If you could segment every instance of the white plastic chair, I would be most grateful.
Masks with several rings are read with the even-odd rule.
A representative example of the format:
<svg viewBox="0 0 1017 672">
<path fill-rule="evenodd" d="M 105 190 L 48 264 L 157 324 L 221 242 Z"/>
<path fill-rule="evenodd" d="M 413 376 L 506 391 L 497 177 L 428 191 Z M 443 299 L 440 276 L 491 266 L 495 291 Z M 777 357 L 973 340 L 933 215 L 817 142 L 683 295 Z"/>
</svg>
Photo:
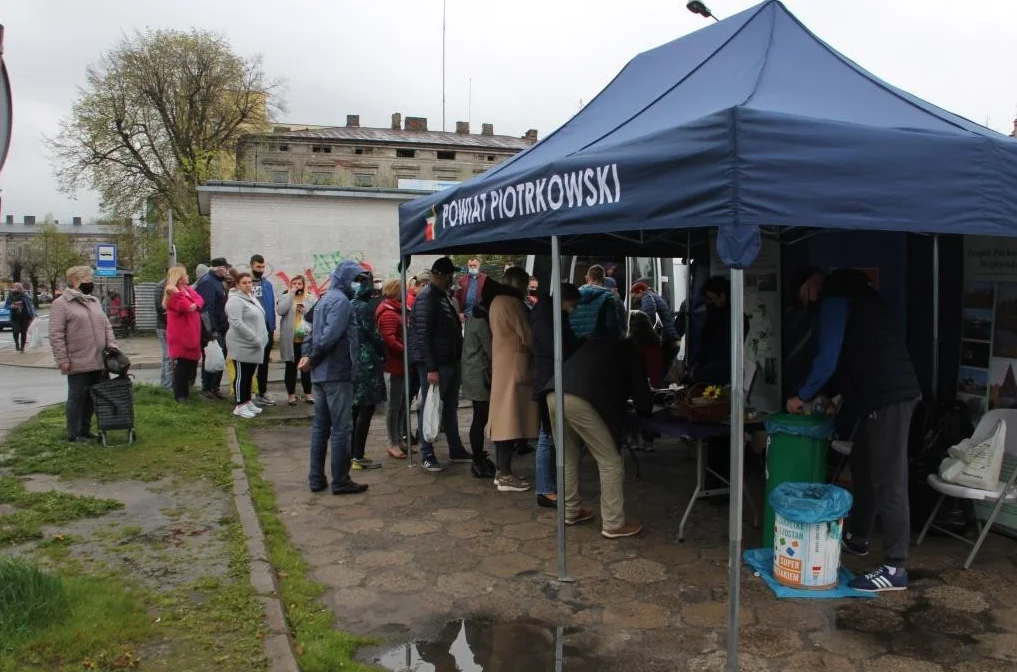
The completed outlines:
<svg viewBox="0 0 1017 672">
<path fill-rule="evenodd" d="M 934 528 L 938 531 L 973 546 L 963 566 L 968 570 L 1004 504 L 1017 503 L 1017 467 L 1013 471 L 1005 481 L 1001 480 L 994 491 L 975 489 L 942 481 L 937 474 L 930 474 L 927 479 L 930 486 L 940 493 L 940 497 L 917 540 L 916 545 L 921 544 L 930 528 Z M 948 496 L 953 498 L 990 503 L 995 503 L 992 512 L 984 525 L 976 518 L 979 535 L 975 542 L 933 524 L 944 500 Z M 992 410 L 982 416 L 973 436 L 985 436 L 991 433 L 995 425 L 1002 420 L 1007 426 L 1005 441 L 1005 454 L 1013 458 L 1017 458 L 1017 410 L 1013 409 Z"/>
</svg>

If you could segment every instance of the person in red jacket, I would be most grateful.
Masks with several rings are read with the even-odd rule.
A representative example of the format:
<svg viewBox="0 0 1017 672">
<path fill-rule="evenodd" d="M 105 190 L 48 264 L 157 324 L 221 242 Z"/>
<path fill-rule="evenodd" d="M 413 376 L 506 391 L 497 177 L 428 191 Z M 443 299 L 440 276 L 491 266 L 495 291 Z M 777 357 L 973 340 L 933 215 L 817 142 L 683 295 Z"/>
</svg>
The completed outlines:
<svg viewBox="0 0 1017 672">
<path fill-rule="evenodd" d="M 163 299 L 167 320 L 166 336 L 168 356 L 174 361 L 172 388 L 177 402 L 183 402 L 189 395 L 191 383 L 195 376 L 198 364 L 202 357 L 200 312 L 204 305 L 203 299 L 190 285 L 186 270 L 183 266 L 175 266 L 168 271 Z"/>
<path fill-rule="evenodd" d="M 385 347 L 385 361 L 384 370 L 390 377 L 386 424 L 389 442 L 388 454 L 395 459 L 405 459 L 407 447 L 402 439 L 406 426 L 405 402 L 404 398 L 405 382 L 403 329 L 401 297 L 402 287 L 399 279 L 389 279 L 382 287 L 383 300 L 378 306 L 375 315 L 380 333 Z"/>
</svg>

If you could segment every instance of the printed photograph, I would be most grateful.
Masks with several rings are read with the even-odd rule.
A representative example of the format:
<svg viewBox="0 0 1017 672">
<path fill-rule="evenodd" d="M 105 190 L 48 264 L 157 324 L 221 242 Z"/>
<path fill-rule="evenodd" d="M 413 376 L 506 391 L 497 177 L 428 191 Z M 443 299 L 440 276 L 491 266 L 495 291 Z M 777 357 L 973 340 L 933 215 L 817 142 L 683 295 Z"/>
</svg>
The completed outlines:
<svg viewBox="0 0 1017 672">
<path fill-rule="evenodd" d="M 996 293 L 996 310 L 993 334 L 993 357 L 1017 358 L 1017 283 L 1008 282 L 1006 283 L 998 283 Z"/>
<path fill-rule="evenodd" d="M 1017 408 L 1017 376 L 1014 371 L 1017 367 L 1017 360 L 993 358 L 990 365 L 989 374 L 989 401 L 988 408 L 993 409 L 1001 408 L 1005 409 Z"/>
<path fill-rule="evenodd" d="M 966 367 L 961 367 L 959 373 L 958 392 L 964 394 L 980 396 L 985 396 L 988 389 L 988 371 L 981 369 L 977 369 Z"/>
<path fill-rule="evenodd" d="M 990 310 L 994 307 L 995 283 L 991 281 L 973 281 L 966 284 L 963 300 L 963 307 L 969 309 L 986 310 Z"/>
<path fill-rule="evenodd" d="M 962 341 L 961 348 L 961 365 L 970 367 L 981 368 L 988 368 L 990 359 L 990 344 L 986 342 L 968 341 Z"/>
<path fill-rule="evenodd" d="M 990 310 L 964 310 L 963 314 L 962 333 L 962 338 L 968 340 L 989 341 L 992 337 L 993 312 Z"/>
</svg>

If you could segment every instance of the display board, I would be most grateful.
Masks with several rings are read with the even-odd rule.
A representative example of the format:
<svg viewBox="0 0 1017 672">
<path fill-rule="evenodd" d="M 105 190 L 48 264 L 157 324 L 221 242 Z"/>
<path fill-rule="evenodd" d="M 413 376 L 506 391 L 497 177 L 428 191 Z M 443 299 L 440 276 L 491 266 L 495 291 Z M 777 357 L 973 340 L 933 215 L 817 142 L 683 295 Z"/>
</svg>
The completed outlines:
<svg viewBox="0 0 1017 672">
<path fill-rule="evenodd" d="M 753 408 L 766 412 L 779 412 L 783 407 L 781 369 L 781 294 L 780 259 L 781 249 L 778 241 L 763 239 L 760 251 L 754 263 L 744 271 L 745 288 L 744 293 L 745 312 L 750 322 L 750 328 L 745 343 L 745 361 L 754 361 L 758 367 L 750 401 Z M 715 255 L 711 257 L 711 275 L 730 276 L 729 270 Z M 716 236 L 711 234 L 711 249 L 716 249 Z"/>
<path fill-rule="evenodd" d="M 992 237 L 965 236 L 964 282 L 962 308 L 961 353 L 957 397 L 967 405 L 975 423 L 988 409 L 1017 409 L 1017 240 Z M 1005 505 L 998 520 L 1000 524 L 1017 532 L 1017 506 Z M 1008 478 L 1017 466 L 1017 461 L 1008 456 L 1004 461 L 1001 478 Z M 985 519 L 991 511 L 991 506 L 978 503 L 976 510 L 980 518 Z"/>
</svg>

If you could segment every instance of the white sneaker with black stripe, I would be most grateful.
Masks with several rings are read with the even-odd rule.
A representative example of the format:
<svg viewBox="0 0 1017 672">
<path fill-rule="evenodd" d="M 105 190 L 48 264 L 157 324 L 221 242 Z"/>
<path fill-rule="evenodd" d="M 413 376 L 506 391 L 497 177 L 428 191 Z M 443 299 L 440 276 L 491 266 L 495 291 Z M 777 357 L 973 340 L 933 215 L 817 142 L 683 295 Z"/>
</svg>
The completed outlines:
<svg viewBox="0 0 1017 672">
<path fill-rule="evenodd" d="M 856 590 L 867 592 L 882 592 L 907 590 L 908 584 L 908 578 L 906 569 L 884 565 L 878 569 L 856 578 L 849 583 L 849 587 Z"/>
</svg>

